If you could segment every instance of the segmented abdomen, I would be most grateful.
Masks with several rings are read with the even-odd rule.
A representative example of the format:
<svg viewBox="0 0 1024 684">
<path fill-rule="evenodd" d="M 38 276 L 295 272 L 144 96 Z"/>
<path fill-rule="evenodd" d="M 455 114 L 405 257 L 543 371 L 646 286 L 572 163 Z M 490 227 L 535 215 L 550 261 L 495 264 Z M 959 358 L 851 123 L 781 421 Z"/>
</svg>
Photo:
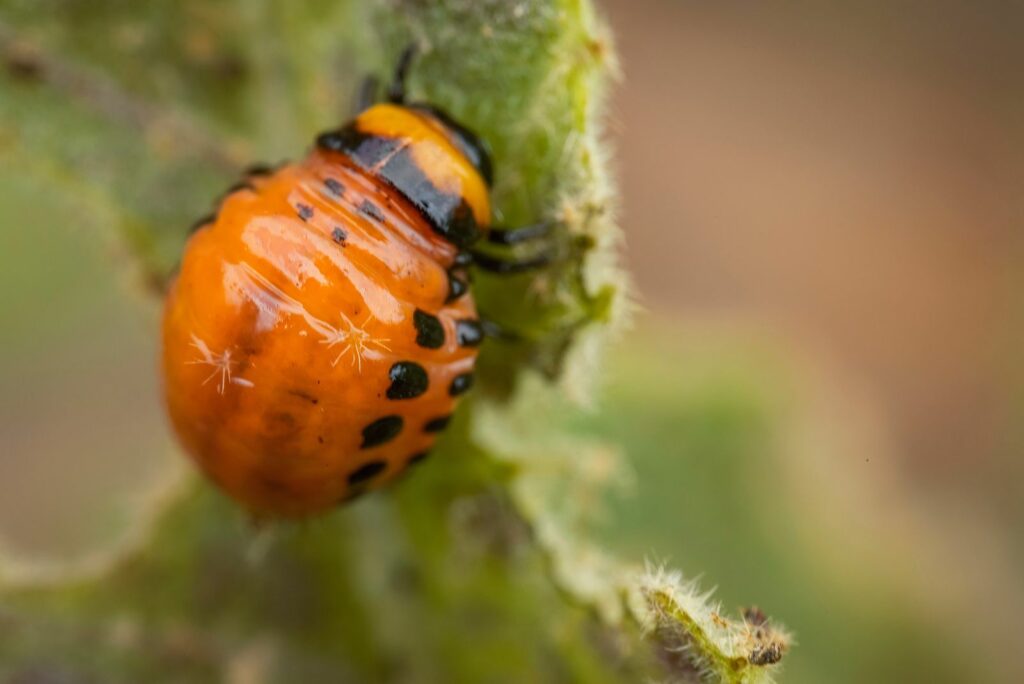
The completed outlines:
<svg viewBox="0 0 1024 684">
<path fill-rule="evenodd" d="M 470 294 L 450 299 L 455 248 L 435 233 L 401 196 L 365 172 L 317 151 L 304 161 L 252 179 L 225 199 L 216 218 L 189 239 L 179 277 L 168 298 L 164 320 L 164 372 L 169 412 L 187 450 L 211 478 L 253 510 L 287 516 L 314 513 L 388 481 L 426 454 L 453 411 L 458 396 L 470 387 L 480 331 Z"/>
</svg>

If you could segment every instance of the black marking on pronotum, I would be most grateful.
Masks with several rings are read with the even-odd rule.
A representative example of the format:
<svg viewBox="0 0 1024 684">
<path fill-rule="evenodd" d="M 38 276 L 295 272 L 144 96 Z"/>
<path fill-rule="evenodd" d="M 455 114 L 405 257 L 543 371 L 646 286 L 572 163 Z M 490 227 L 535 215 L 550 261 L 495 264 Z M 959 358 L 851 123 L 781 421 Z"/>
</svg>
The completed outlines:
<svg viewBox="0 0 1024 684">
<path fill-rule="evenodd" d="M 433 433 L 440 432 L 446 429 L 451 419 L 451 414 L 430 419 L 424 426 L 424 431 L 428 433 Z"/>
<path fill-rule="evenodd" d="M 193 233 L 204 226 L 215 222 L 217 218 L 217 214 L 211 214 L 201 218 L 191 225 L 188 231 L 189 234 Z"/>
<path fill-rule="evenodd" d="M 345 193 L 345 187 L 341 182 L 334 178 L 325 178 L 324 184 L 328 191 L 335 196 L 340 197 Z"/>
<path fill-rule="evenodd" d="M 433 230 L 458 247 L 468 247 L 480 237 L 480 229 L 468 204 L 459 195 L 442 191 L 417 163 L 405 140 L 364 133 L 358 130 L 354 123 L 343 128 L 322 134 L 317 139 L 317 145 L 323 149 L 344 153 L 361 167 L 380 177 L 410 201 L 425 218 Z"/>
<path fill-rule="evenodd" d="M 344 245 L 347 238 L 347 233 L 340 227 L 336 227 L 332 231 L 331 236 L 334 241 L 335 242 L 340 245 Z"/>
<path fill-rule="evenodd" d="M 296 207 L 297 212 L 300 219 L 307 221 L 313 217 L 314 211 L 312 207 L 304 204 L 298 203 Z"/>
<path fill-rule="evenodd" d="M 409 105 L 410 108 L 426 112 L 442 123 L 450 134 L 450 138 L 466 158 L 475 168 L 489 187 L 493 184 L 493 171 L 489 153 L 485 144 L 478 136 L 454 120 L 444 111 L 434 106 L 423 103 L 414 103 Z"/>
<path fill-rule="evenodd" d="M 387 468 L 387 465 L 385 461 L 375 460 L 364 464 L 348 475 L 347 481 L 351 485 L 355 485 L 370 480 Z"/>
<path fill-rule="evenodd" d="M 457 396 L 462 394 L 469 390 L 473 384 L 473 373 L 463 373 L 455 377 L 450 384 L 449 389 L 449 394 L 452 396 Z"/>
<path fill-rule="evenodd" d="M 400 416 L 394 415 L 390 415 L 379 419 L 371 423 L 364 428 L 362 432 L 363 441 L 361 445 L 363 449 L 374 447 L 387 442 L 395 438 L 402 430 L 404 422 Z"/>
<path fill-rule="evenodd" d="M 400 361 L 391 366 L 389 373 L 391 384 L 386 393 L 387 398 L 392 400 L 411 399 L 422 395 L 427 391 L 429 384 L 428 374 L 422 366 L 412 361 Z"/>
<path fill-rule="evenodd" d="M 408 459 L 407 464 L 411 466 L 420 462 L 427 458 L 430 452 L 424 451 L 415 454 Z"/>
<path fill-rule="evenodd" d="M 479 321 L 474 319 L 464 319 L 456 321 L 456 333 L 458 344 L 464 347 L 475 347 L 480 345 L 484 337 L 483 327 Z"/>
<path fill-rule="evenodd" d="M 359 206 L 359 211 L 364 214 L 378 221 L 384 221 L 384 215 L 381 209 L 375 204 L 368 199 L 364 199 Z"/>
<path fill-rule="evenodd" d="M 440 321 L 437 317 L 430 314 L 419 309 L 416 309 L 413 317 L 413 322 L 417 332 L 417 336 L 416 341 L 419 346 L 431 349 L 438 349 L 444 344 L 445 338 L 445 334 L 444 329 Z"/>
<path fill-rule="evenodd" d="M 468 290 L 468 284 L 463 280 L 454 275 L 451 270 L 447 272 L 449 287 L 449 291 L 445 301 L 449 303 L 454 301 L 465 294 Z"/>
</svg>

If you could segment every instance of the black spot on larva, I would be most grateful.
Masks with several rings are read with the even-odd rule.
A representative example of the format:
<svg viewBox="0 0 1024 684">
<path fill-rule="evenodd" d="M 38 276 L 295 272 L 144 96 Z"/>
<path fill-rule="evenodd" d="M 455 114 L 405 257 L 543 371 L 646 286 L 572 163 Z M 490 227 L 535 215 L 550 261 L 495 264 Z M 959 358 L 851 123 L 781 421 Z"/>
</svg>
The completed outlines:
<svg viewBox="0 0 1024 684">
<path fill-rule="evenodd" d="M 391 384 L 386 393 L 387 397 L 392 400 L 411 399 L 422 395 L 428 388 L 428 375 L 425 369 L 417 363 L 410 361 L 403 361 L 393 364 L 389 372 Z"/>
<path fill-rule="evenodd" d="M 475 347 L 480 345 L 483 339 L 484 335 L 482 326 L 478 320 L 470 319 L 465 319 L 456 321 L 456 330 L 457 340 L 460 346 L 467 347 Z"/>
<path fill-rule="evenodd" d="M 313 217 L 314 213 L 313 208 L 307 205 L 301 203 L 296 205 L 297 212 L 300 219 L 307 221 Z"/>
<path fill-rule="evenodd" d="M 446 429 L 451 419 L 451 414 L 430 419 L 424 426 L 424 431 L 430 433 L 440 432 Z"/>
<path fill-rule="evenodd" d="M 345 187 L 341 182 L 333 178 L 327 178 L 324 182 L 325 186 L 331 194 L 340 197 L 345 193 Z"/>
<path fill-rule="evenodd" d="M 462 394 L 467 391 L 473 386 L 473 373 L 464 373 L 455 377 L 450 384 L 449 393 L 452 396 L 457 396 Z"/>
<path fill-rule="evenodd" d="M 378 460 L 367 462 L 348 475 L 347 481 L 350 485 L 354 485 L 368 481 L 386 469 L 386 462 Z"/>
<path fill-rule="evenodd" d="M 194 223 L 192 225 L 189 229 L 189 234 L 193 233 L 205 226 L 211 224 L 215 222 L 217 217 L 214 213 L 201 218 Z"/>
<path fill-rule="evenodd" d="M 445 334 L 443 326 L 437 317 L 430 314 L 417 308 L 414 313 L 413 322 L 417 332 L 417 336 L 416 341 L 419 346 L 431 349 L 438 349 L 444 344 L 445 338 Z"/>
<path fill-rule="evenodd" d="M 401 431 L 403 427 L 403 420 L 400 416 L 394 415 L 389 415 L 375 421 L 366 426 L 362 431 L 363 441 L 361 445 L 363 449 L 374 447 L 387 442 L 395 438 Z"/>
<path fill-rule="evenodd" d="M 426 112 L 441 123 L 446 128 L 450 138 L 465 157 L 474 167 L 489 187 L 493 185 L 493 175 L 492 164 L 487 146 L 477 135 L 456 121 L 445 111 L 437 107 L 421 103 L 413 103 L 410 107 Z"/>
<path fill-rule="evenodd" d="M 384 221 L 384 215 L 381 209 L 376 204 L 365 198 L 359 206 L 359 211 L 364 214 L 378 221 Z"/>
<path fill-rule="evenodd" d="M 320 434 L 317 438 L 318 443 L 322 445 L 323 444 L 325 443 L 325 438 L 321 435 Z"/>
<path fill-rule="evenodd" d="M 429 452 L 424 451 L 415 454 L 408 459 L 407 465 L 413 465 L 418 463 L 424 460 L 429 456 Z"/>
<path fill-rule="evenodd" d="M 347 233 L 341 228 L 336 226 L 332 231 L 331 235 L 333 240 L 340 245 L 344 245 L 347 238 Z"/>
<path fill-rule="evenodd" d="M 468 290 L 468 286 L 466 282 L 456 276 L 450 271 L 448 271 L 449 291 L 448 295 L 446 299 L 446 304 L 454 301 L 465 294 Z"/>
</svg>

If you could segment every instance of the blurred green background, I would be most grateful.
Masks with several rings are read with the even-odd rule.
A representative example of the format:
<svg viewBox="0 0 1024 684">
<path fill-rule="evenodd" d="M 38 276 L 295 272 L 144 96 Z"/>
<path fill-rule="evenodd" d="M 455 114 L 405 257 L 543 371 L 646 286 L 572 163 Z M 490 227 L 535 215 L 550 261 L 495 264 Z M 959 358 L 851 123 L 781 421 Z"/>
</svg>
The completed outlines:
<svg viewBox="0 0 1024 684">
<path fill-rule="evenodd" d="M 627 261 L 640 289 L 637 325 L 615 345 L 594 411 L 563 416 L 572 429 L 622 445 L 636 475 L 611 497 L 598 534 L 627 557 L 663 560 L 716 586 L 726 608 L 758 603 L 794 631 L 799 647 L 786 659 L 785 682 L 1024 682 L 1024 667 L 1015 651 L 1024 604 L 1024 466 L 1022 462 L 1022 257 L 1024 99 L 1019 81 L 1024 55 L 1019 33 L 1024 11 L 1009 3 L 846 3 L 823 10 L 810 3 L 716 3 L 615 0 L 607 3 L 625 72 L 609 116 L 621 182 Z M 23 557 L 70 557 L 90 552 L 128 524 L 133 503 L 179 463 L 161 413 L 156 373 L 156 309 L 118 267 L 125 253 L 80 216 L 82 203 L 8 165 L 0 170 L 0 540 Z"/>
</svg>

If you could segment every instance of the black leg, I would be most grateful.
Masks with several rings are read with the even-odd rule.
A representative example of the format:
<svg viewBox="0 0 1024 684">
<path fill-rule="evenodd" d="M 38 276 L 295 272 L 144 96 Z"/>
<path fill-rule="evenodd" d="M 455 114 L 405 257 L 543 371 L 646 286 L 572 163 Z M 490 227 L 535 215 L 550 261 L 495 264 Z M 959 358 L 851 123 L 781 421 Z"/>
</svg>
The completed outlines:
<svg viewBox="0 0 1024 684">
<path fill-rule="evenodd" d="M 516 342 L 524 340 L 523 336 L 504 327 L 500 324 L 487 318 L 481 317 L 480 321 L 485 337 L 510 342 Z"/>
<path fill-rule="evenodd" d="M 526 258 L 520 259 L 505 258 L 483 253 L 484 252 L 472 251 L 473 263 L 482 270 L 501 275 L 509 275 L 522 273 L 545 268 L 554 261 L 554 256 L 550 251 Z"/>
<path fill-rule="evenodd" d="M 405 48 L 400 56 L 396 66 L 392 81 L 389 86 L 387 96 L 389 102 L 397 104 L 404 104 L 406 96 L 406 92 L 405 87 L 409 69 L 416 52 L 416 48 L 415 44 L 411 44 Z"/>
<path fill-rule="evenodd" d="M 354 103 L 354 110 L 353 115 L 358 115 L 376 103 L 377 99 L 379 83 L 376 77 L 370 75 L 363 79 L 357 91 Z"/>
<path fill-rule="evenodd" d="M 513 228 L 493 227 L 488 231 L 485 241 L 488 245 L 505 247 L 526 246 L 528 255 L 520 255 L 499 250 L 474 249 L 470 251 L 472 262 L 482 270 L 503 275 L 517 274 L 542 269 L 563 258 L 564 248 L 559 248 L 562 241 L 556 240 L 553 234 L 559 223 L 547 220 L 536 223 Z"/>
<path fill-rule="evenodd" d="M 515 245 L 549 236 L 556 224 L 548 221 L 513 228 L 492 227 L 487 234 L 487 241 L 493 244 L 504 245 Z"/>
</svg>

